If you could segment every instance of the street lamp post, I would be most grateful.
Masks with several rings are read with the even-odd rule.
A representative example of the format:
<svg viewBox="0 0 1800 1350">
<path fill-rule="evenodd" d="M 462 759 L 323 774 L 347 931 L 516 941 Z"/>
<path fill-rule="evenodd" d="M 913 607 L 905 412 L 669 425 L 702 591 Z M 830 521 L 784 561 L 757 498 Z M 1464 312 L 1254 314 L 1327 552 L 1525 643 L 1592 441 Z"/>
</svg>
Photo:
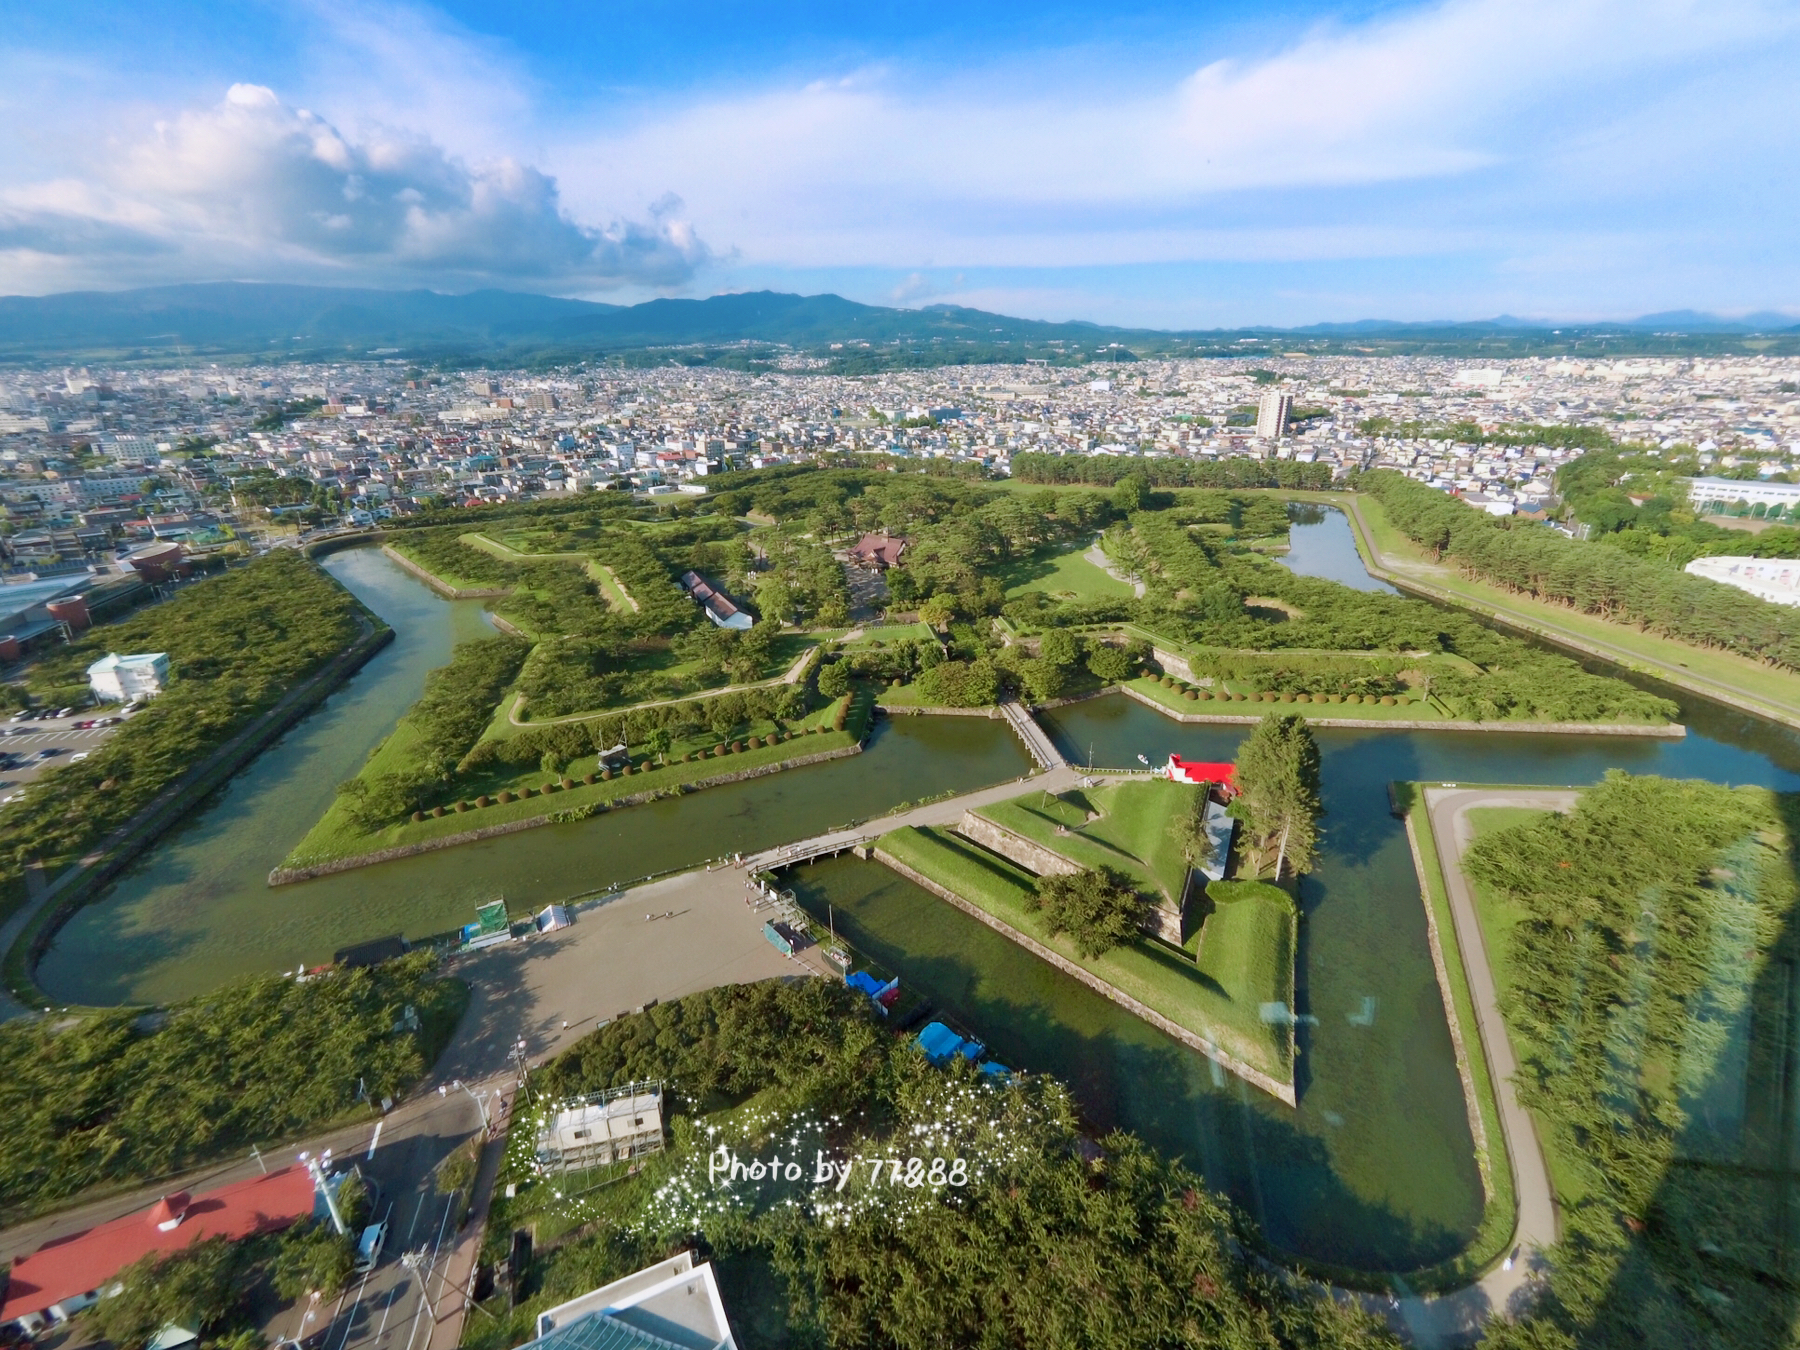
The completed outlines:
<svg viewBox="0 0 1800 1350">
<path fill-rule="evenodd" d="M 308 1152 L 299 1153 L 299 1159 L 306 1167 L 318 1191 L 325 1201 L 330 1216 L 336 1229 L 340 1236 L 347 1235 L 347 1226 L 338 1207 L 336 1196 L 329 1184 L 327 1174 L 331 1160 L 332 1152 L 328 1149 L 316 1157 Z"/>
</svg>

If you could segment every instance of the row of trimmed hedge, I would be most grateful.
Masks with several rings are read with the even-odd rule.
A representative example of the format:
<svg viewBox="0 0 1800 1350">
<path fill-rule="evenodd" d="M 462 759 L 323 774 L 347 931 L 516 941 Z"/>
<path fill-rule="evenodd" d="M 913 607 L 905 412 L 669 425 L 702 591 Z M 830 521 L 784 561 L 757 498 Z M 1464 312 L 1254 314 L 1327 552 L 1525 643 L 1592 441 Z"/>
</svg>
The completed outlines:
<svg viewBox="0 0 1800 1350">
<path fill-rule="evenodd" d="M 1401 699 L 1391 695 L 1376 695 L 1324 693 L 1315 694 L 1266 691 L 1247 693 L 1233 693 L 1194 686 L 1177 678 L 1165 675 L 1157 681 L 1165 687 L 1179 692 L 1184 699 L 1191 701 L 1211 701 L 1352 704 L 1378 704 L 1382 706 L 1395 706 L 1403 702 L 1420 702 L 1416 699 Z"/>
</svg>

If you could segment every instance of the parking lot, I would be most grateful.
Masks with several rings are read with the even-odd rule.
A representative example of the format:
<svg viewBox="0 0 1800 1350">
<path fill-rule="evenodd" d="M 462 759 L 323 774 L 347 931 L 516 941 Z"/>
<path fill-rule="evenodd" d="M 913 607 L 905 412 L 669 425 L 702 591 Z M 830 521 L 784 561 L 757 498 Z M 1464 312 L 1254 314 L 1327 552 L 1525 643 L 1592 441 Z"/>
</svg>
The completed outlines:
<svg viewBox="0 0 1800 1350">
<path fill-rule="evenodd" d="M 67 718 L 12 722 L 0 720 L 0 801 L 12 797 L 47 769 L 76 762 L 97 748 L 117 726 L 78 728 L 73 724 L 118 714 L 86 710 Z"/>
</svg>

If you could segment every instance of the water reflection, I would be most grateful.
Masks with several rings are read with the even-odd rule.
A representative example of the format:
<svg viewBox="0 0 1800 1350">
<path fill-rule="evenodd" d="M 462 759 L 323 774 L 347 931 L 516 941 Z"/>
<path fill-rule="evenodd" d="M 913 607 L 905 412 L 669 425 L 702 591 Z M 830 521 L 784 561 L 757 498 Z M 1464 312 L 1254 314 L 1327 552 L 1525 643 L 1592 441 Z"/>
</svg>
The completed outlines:
<svg viewBox="0 0 1800 1350">
<path fill-rule="evenodd" d="M 1358 590 L 1400 594 L 1393 586 L 1370 575 L 1363 565 L 1349 522 L 1340 509 L 1311 503 L 1291 503 L 1289 507 L 1290 524 L 1288 553 L 1277 560 L 1298 574 L 1330 580 Z"/>
</svg>

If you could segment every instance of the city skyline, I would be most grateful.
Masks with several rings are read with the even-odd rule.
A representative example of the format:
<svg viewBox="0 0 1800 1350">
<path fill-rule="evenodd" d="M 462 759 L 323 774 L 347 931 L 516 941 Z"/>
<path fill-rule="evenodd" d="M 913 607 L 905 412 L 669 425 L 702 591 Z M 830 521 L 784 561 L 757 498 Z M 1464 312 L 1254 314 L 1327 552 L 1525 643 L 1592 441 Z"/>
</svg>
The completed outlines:
<svg viewBox="0 0 1800 1350">
<path fill-rule="evenodd" d="M 1426 5 L 1125 8 L 1099 27 L 1074 7 L 842 16 L 801 9 L 762 24 L 728 10 L 688 10 L 681 21 L 615 9 L 285 5 L 229 13 L 190 3 L 137 14 L 109 4 L 25 7 L 0 57 L 13 136 L 0 144 L 0 291 L 23 294 L 227 278 L 463 290 L 492 286 L 621 302 L 756 289 L 837 293 L 872 304 L 954 303 L 1024 317 L 1177 328 L 1391 319 L 1615 320 L 1668 310 L 1800 312 L 1790 183 L 1774 168 L 1792 153 L 1799 12 L 1791 4 L 1517 5 L 1460 0 Z"/>
</svg>

